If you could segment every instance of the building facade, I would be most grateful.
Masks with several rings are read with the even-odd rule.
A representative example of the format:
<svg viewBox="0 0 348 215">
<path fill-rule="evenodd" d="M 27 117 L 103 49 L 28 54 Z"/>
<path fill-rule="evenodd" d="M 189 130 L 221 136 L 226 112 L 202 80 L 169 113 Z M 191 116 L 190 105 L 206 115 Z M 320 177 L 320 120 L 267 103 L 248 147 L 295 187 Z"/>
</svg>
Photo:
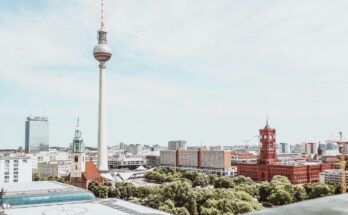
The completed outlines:
<svg viewBox="0 0 348 215">
<path fill-rule="evenodd" d="M 27 117 L 27 121 L 25 123 L 25 152 L 28 153 L 36 153 L 42 151 L 49 151 L 49 125 L 48 118 L 46 117 Z"/>
<path fill-rule="evenodd" d="M 129 144 L 126 151 L 129 153 L 131 153 L 133 155 L 137 155 L 141 153 L 142 151 L 142 145 L 140 144 Z"/>
<path fill-rule="evenodd" d="M 337 185 L 341 184 L 341 177 L 342 173 L 340 169 L 331 169 L 320 173 L 320 182 L 333 184 Z M 348 184 L 348 171 L 345 171 L 346 179 L 346 184 Z"/>
<path fill-rule="evenodd" d="M 13 183 L 24 182 L 31 182 L 32 180 L 32 166 L 31 159 L 28 157 L 24 157 L 20 156 L 22 157 L 0 157 L 0 185 L 3 184 Z"/>
<path fill-rule="evenodd" d="M 260 149 L 259 156 L 256 163 L 241 163 L 237 164 L 238 175 L 241 175 L 249 177 L 257 181 L 270 181 L 274 175 L 282 175 L 287 177 L 293 184 L 297 184 L 310 183 L 319 181 L 319 176 L 320 172 L 330 169 L 334 168 L 334 165 L 330 164 L 324 164 L 317 162 L 287 163 L 281 163 L 277 162 L 277 157 L 275 143 L 275 137 L 276 131 L 269 126 L 267 121 L 265 128 L 259 130 L 261 147 Z"/>
<path fill-rule="evenodd" d="M 180 148 L 186 149 L 186 141 L 182 140 L 177 140 L 175 141 L 169 141 L 168 144 L 168 150 L 176 150 Z"/>
<path fill-rule="evenodd" d="M 45 176 L 49 176 L 62 177 L 67 176 L 70 172 L 70 162 L 65 162 L 53 161 L 55 162 L 42 163 L 38 163 L 37 166 L 37 173 L 40 175 Z"/>
<path fill-rule="evenodd" d="M 160 165 L 164 167 L 176 168 L 181 169 L 186 169 L 203 172 L 210 173 L 215 173 L 221 175 L 234 176 L 236 171 L 231 165 L 231 151 L 227 150 L 213 151 L 203 148 L 196 150 L 185 150 L 180 148 L 176 150 L 160 150 Z"/>
<path fill-rule="evenodd" d="M 291 153 L 290 147 L 290 144 L 288 143 L 280 143 L 280 145 L 279 143 L 280 147 L 278 151 L 280 152 L 278 153 L 282 153 L 289 154 Z"/>
</svg>

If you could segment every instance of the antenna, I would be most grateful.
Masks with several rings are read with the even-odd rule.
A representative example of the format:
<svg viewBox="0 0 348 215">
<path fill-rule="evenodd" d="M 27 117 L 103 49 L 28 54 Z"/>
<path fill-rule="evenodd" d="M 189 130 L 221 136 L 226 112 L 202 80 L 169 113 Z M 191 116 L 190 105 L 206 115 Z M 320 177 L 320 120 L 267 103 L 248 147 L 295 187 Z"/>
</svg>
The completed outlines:
<svg viewBox="0 0 348 215">
<path fill-rule="evenodd" d="M 79 117 L 78 115 L 77 122 L 77 126 L 75 127 L 79 127 Z"/>
<path fill-rule="evenodd" d="M 104 0 L 101 0 L 101 16 L 100 20 L 101 24 L 101 29 L 105 28 L 104 27 Z"/>
<path fill-rule="evenodd" d="M 266 119 L 266 123 L 268 126 L 269 122 L 269 116 L 267 114 Z"/>
</svg>

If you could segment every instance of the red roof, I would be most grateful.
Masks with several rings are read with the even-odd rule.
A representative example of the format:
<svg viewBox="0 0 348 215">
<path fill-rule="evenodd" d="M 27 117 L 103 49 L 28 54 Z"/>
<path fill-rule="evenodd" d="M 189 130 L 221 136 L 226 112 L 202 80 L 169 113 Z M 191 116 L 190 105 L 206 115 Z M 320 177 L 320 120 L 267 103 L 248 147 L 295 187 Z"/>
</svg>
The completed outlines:
<svg viewBox="0 0 348 215">
<path fill-rule="evenodd" d="M 84 179 L 87 180 L 100 178 L 101 177 L 99 173 L 99 172 L 96 167 L 92 161 L 86 161 L 85 164 L 85 172 L 82 174 Z"/>
</svg>

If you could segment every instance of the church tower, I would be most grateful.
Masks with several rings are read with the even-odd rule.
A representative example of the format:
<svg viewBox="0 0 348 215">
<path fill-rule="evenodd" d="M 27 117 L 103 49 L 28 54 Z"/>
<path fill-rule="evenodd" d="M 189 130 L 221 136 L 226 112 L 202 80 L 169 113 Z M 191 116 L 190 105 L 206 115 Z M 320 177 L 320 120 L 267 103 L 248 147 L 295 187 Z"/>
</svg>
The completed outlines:
<svg viewBox="0 0 348 215">
<path fill-rule="evenodd" d="M 258 164 L 275 164 L 276 162 L 276 151 L 275 136 L 276 130 L 271 128 L 268 123 L 268 119 L 264 128 L 259 130 L 261 146 L 260 150 L 260 154 L 258 160 Z"/>
<path fill-rule="evenodd" d="M 77 125 L 75 130 L 75 134 L 72 145 L 71 146 L 71 164 L 70 177 L 70 181 L 76 181 L 82 178 L 82 173 L 86 172 L 85 171 L 85 148 L 82 136 L 81 130 L 79 126 L 79 118 L 77 121 Z"/>
</svg>

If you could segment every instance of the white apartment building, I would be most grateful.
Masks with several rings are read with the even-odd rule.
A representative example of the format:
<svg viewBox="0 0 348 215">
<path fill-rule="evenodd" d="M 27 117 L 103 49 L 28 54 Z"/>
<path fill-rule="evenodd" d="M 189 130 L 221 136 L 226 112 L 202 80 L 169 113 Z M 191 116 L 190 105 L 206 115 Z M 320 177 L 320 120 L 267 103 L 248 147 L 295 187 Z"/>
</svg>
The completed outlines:
<svg viewBox="0 0 348 215">
<path fill-rule="evenodd" d="M 324 183 L 339 184 L 341 183 L 341 173 L 339 169 L 331 169 L 320 173 L 319 177 L 319 181 Z M 346 177 L 346 182 L 348 185 L 348 171 L 345 171 Z"/>
<path fill-rule="evenodd" d="M 32 170 L 33 172 L 37 172 L 38 170 L 38 164 L 40 163 L 59 162 L 70 162 L 70 153 L 66 152 L 57 151 L 55 150 L 51 150 L 53 151 L 45 152 L 47 151 L 43 151 L 33 154 L 28 154 L 32 161 Z"/>
<path fill-rule="evenodd" d="M 10 183 L 25 182 L 31 182 L 32 180 L 32 162 L 30 158 L 28 157 L 19 156 L 15 157 L 11 157 L 7 156 L 9 157 L 0 157 L 0 184 Z"/>
<path fill-rule="evenodd" d="M 141 166 L 146 165 L 146 160 L 142 158 L 138 157 L 113 157 L 108 159 L 108 165 L 110 169 L 115 169 L 133 167 L 137 167 Z"/>
</svg>

